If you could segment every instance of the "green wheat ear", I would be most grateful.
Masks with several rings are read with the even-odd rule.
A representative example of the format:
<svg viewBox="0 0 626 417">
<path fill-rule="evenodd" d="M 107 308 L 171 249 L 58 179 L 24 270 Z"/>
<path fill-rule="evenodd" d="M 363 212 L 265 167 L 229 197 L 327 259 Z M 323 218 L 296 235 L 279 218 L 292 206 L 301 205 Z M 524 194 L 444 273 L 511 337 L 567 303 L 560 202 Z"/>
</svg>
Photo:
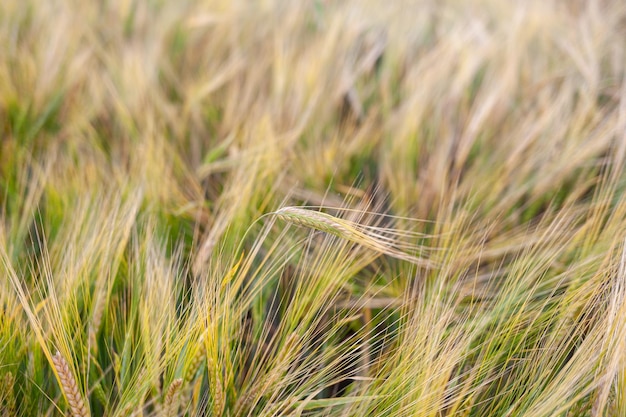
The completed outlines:
<svg viewBox="0 0 626 417">
<path fill-rule="evenodd" d="M 281 220 L 295 224 L 324 232 L 329 233 L 375 251 L 388 255 L 392 257 L 410 262 L 418 266 L 426 268 L 434 268 L 435 264 L 429 260 L 408 253 L 404 250 L 399 248 L 398 242 L 393 237 L 387 237 L 375 231 L 380 228 L 361 225 L 357 223 L 353 223 L 328 214 L 317 211 L 295 207 L 284 207 L 273 213 Z"/>
<path fill-rule="evenodd" d="M 325 213 L 294 207 L 284 207 L 274 213 L 279 219 L 302 226 L 329 233 L 345 239 L 353 238 L 355 230 L 349 226 L 346 221 Z"/>
<path fill-rule="evenodd" d="M 16 415 L 16 407 L 14 393 L 13 393 L 15 382 L 15 378 L 12 372 L 8 371 L 4 376 L 0 382 L 0 405 L 4 404 L 4 408 L 3 413 L 0 413 L 0 415 L 5 416 L 11 416 Z"/>
<path fill-rule="evenodd" d="M 211 395 L 213 399 L 213 404 L 212 408 L 213 412 L 213 416 L 221 416 L 223 413 L 225 405 L 225 395 L 220 375 L 221 373 L 215 362 L 212 358 L 207 358 L 207 368 L 209 375 L 209 388 Z"/>
</svg>

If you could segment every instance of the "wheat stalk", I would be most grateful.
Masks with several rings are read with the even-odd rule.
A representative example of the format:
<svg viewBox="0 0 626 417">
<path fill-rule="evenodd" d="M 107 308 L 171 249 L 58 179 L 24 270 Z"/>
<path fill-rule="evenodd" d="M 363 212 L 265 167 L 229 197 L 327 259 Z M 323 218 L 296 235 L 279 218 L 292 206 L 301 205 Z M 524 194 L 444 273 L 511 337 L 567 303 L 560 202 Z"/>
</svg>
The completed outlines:
<svg viewBox="0 0 626 417">
<path fill-rule="evenodd" d="M 606 346 L 604 347 L 609 355 L 603 375 L 599 378 L 599 382 L 591 411 L 592 417 L 603 415 L 609 399 L 611 388 L 619 372 L 620 363 L 623 363 L 624 341 L 624 336 L 626 333 L 626 324 L 622 318 L 626 309 L 626 239 L 623 244 L 621 256 L 617 274 L 613 279 L 608 310 L 606 316 L 607 320 L 606 327 L 608 331 Z"/>
<path fill-rule="evenodd" d="M 282 375 L 286 372 L 293 362 L 294 350 L 297 346 L 299 336 L 296 332 L 292 332 L 287 338 L 284 343 L 281 352 L 276 356 L 275 365 L 262 381 L 249 389 L 246 394 L 240 397 L 235 406 L 234 415 L 243 415 L 254 403 L 257 397 L 265 392 L 278 381 Z"/>
<path fill-rule="evenodd" d="M 204 342 L 204 333 L 199 339 L 197 343 L 198 347 L 191 362 L 188 366 L 184 376 L 185 381 L 189 383 L 194 379 L 201 365 L 205 358 L 206 354 L 206 346 Z"/>
<path fill-rule="evenodd" d="M 177 415 L 178 410 L 180 402 L 180 389 L 183 382 L 183 378 L 178 378 L 173 381 L 170 385 L 164 401 L 161 415 L 164 417 L 173 417 Z"/>
<path fill-rule="evenodd" d="M 266 387 L 267 383 L 261 385 L 257 385 L 247 390 L 245 394 L 239 398 L 234 408 L 234 415 L 243 415 L 248 410 L 259 393 L 263 391 Z"/>
<path fill-rule="evenodd" d="M 184 374 L 184 380 L 187 384 L 191 384 L 194 380 L 206 356 L 206 346 L 204 342 L 204 333 L 197 342 L 198 347 L 193 357 Z M 185 387 L 179 395 L 182 403 L 184 404 L 188 403 L 190 392 L 192 390 L 192 386 L 190 387 Z"/>
<path fill-rule="evenodd" d="M 0 414 L 3 417 L 8 417 L 16 415 L 15 404 L 15 398 L 13 392 L 14 387 L 15 383 L 15 378 L 12 372 L 7 372 L 4 376 L 2 380 L 2 384 L 0 393 L 3 395 L 0 398 L 0 406 L 4 403 L 4 407 L 2 409 L 2 414 Z"/>
<path fill-rule="evenodd" d="M 88 332 L 89 342 L 91 349 L 92 354 L 97 354 L 97 344 L 96 337 L 100 327 L 104 310 L 106 293 L 103 286 L 98 290 L 97 290 L 95 303 L 93 308 L 92 317 Z"/>
<path fill-rule="evenodd" d="M 210 358 L 207 361 L 207 366 L 209 374 L 210 379 L 209 386 L 212 398 L 213 398 L 213 416 L 217 417 L 222 415 L 225 403 L 224 393 L 220 376 L 220 373 L 216 366 L 214 361 Z"/>
<path fill-rule="evenodd" d="M 398 249 L 398 244 L 394 239 L 374 232 L 374 228 L 368 228 L 336 217 L 329 214 L 317 211 L 295 207 L 284 207 L 273 213 L 280 219 L 298 225 L 329 233 L 378 252 L 383 253 L 392 257 L 410 262 L 421 267 L 432 268 L 435 266 L 432 262 L 410 254 L 402 250 Z"/>
<path fill-rule="evenodd" d="M 109 410 L 108 409 L 108 400 L 101 383 L 98 383 L 93 387 L 92 391 L 94 395 L 95 399 L 97 399 L 104 408 L 105 406 L 105 411 Z"/>
<path fill-rule="evenodd" d="M 52 356 L 52 361 L 59 378 L 60 385 L 70 408 L 73 417 L 88 417 L 90 414 L 80 393 L 75 379 L 70 369 L 68 364 L 58 350 L 55 355 Z"/>
<path fill-rule="evenodd" d="M 349 239 L 354 235 L 355 229 L 351 227 L 346 221 L 337 218 L 331 215 L 317 211 L 310 210 L 293 207 L 284 207 L 274 213 L 278 218 L 298 225 L 311 228 L 332 234 L 342 238 Z"/>
</svg>

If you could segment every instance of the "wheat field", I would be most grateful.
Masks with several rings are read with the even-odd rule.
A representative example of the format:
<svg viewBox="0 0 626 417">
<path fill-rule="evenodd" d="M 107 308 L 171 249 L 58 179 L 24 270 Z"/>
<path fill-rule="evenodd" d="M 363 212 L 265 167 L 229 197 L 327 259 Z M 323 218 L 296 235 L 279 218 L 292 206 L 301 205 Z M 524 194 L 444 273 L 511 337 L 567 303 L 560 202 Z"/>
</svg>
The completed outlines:
<svg viewBox="0 0 626 417">
<path fill-rule="evenodd" d="M 256 0 L 49 0 L 1 0 L 0 5 L 0 416 L 137 416 L 514 417 L 626 416 L 626 3 L 620 0 L 440 0 Z"/>
</svg>

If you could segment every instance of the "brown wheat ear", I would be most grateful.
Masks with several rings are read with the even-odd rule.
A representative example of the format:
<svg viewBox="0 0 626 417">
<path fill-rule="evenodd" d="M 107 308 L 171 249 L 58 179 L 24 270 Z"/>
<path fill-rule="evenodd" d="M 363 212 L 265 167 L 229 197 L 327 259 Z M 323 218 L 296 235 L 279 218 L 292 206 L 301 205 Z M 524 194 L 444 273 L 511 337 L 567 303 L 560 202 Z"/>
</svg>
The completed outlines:
<svg viewBox="0 0 626 417">
<path fill-rule="evenodd" d="M 174 417 L 177 415 L 180 402 L 180 389 L 183 382 L 183 378 L 178 378 L 173 381 L 170 385 L 168 390 L 164 401 L 163 408 L 162 417 Z"/>
<path fill-rule="evenodd" d="M 15 378 L 12 372 L 8 371 L 3 377 L 0 386 L 0 406 L 4 404 L 0 416 L 4 417 L 8 417 L 16 415 L 15 397 L 13 392 L 15 383 Z"/>
<path fill-rule="evenodd" d="M 58 350 L 52 357 L 52 361 L 59 377 L 60 385 L 68 403 L 73 417 L 89 417 L 90 414 L 80 393 L 75 379 L 70 369 L 68 364 Z"/>
</svg>

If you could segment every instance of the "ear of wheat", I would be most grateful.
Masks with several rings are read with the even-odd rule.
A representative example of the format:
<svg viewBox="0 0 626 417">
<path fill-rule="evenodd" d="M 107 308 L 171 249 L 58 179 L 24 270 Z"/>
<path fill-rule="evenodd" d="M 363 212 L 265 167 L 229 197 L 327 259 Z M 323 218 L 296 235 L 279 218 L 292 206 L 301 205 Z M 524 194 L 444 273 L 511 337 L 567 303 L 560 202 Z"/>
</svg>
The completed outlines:
<svg viewBox="0 0 626 417">
<path fill-rule="evenodd" d="M 206 347 L 204 340 L 205 335 L 203 334 L 196 343 L 197 349 L 184 374 L 183 379 L 185 383 L 185 387 L 180 389 L 178 395 L 179 399 L 179 403 L 186 404 L 190 401 L 189 400 L 194 381 L 202 364 L 206 357 Z"/>
<path fill-rule="evenodd" d="M 220 371 L 217 367 L 213 359 L 209 358 L 207 361 L 207 368 L 209 375 L 209 385 L 211 394 L 213 398 L 213 416 L 222 416 L 225 404 L 224 392 L 220 375 Z"/>
<path fill-rule="evenodd" d="M 311 228 L 332 234 L 342 238 L 349 239 L 353 236 L 356 230 L 349 225 L 346 221 L 322 212 L 294 207 L 283 207 L 275 213 L 278 218 L 298 225 Z"/>
<path fill-rule="evenodd" d="M 161 415 L 164 417 L 174 417 L 177 415 L 180 402 L 180 389 L 183 382 L 183 378 L 178 378 L 171 383 L 169 387 L 165 398 Z"/>
<path fill-rule="evenodd" d="M 234 415 L 242 415 L 253 406 L 257 397 L 265 392 L 274 384 L 279 382 L 284 373 L 286 373 L 289 367 L 293 364 L 294 350 L 297 346 L 299 336 L 296 332 L 292 332 L 285 341 L 282 348 L 275 361 L 275 365 L 268 374 L 264 377 L 262 381 L 248 390 L 245 395 L 241 396 L 235 407 Z"/>
<path fill-rule="evenodd" d="M 191 383 L 197 374 L 199 369 L 206 357 L 206 346 L 204 342 L 204 333 L 196 343 L 197 349 L 185 373 L 184 378 L 187 383 Z"/>
<path fill-rule="evenodd" d="M 411 254 L 400 248 L 407 246 L 404 244 L 400 245 L 394 239 L 378 233 L 374 227 L 364 226 L 322 212 L 295 207 L 284 207 L 273 213 L 280 219 L 297 225 L 306 227 L 332 234 L 341 238 L 395 258 L 404 260 L 412 263 L 420 267 L 431 268 L 435 266 L 433 262 Z"/>
<path fill-rule="evenodd" d="M 73 417 L 89 417 L 90 415 L 89 411 L 80 393 L 75 379 L 70 369 L 68 364 L 59 351 L 57 351 L 52 357 L 52 361 L 58 375 L 60 384 L 69 406 Z"/>
<path fill-rule="evenodd" d="M 15 383 L 15 378 L 12 372 L 8 371 L 4 376 L 0 382 L 0 406 L 5 405 L 2 408 L 2 413 L 0 413 L 0 416 L 7 417 L 16 415 L 15 398 L 13 392 L 14 387 Z"/>
<path fill-rule="evenodd" d="M 103 286 L 100 286 L 96 293 L 95 303 L 93 308 L 92 317 L 88 332 L 90 348 L 93 355 L 97 354 L 98 347 L 96 341 L 96 337 L 100 327 L 104 310 L 105 304 L 106 291 Z"/>
</svg>

